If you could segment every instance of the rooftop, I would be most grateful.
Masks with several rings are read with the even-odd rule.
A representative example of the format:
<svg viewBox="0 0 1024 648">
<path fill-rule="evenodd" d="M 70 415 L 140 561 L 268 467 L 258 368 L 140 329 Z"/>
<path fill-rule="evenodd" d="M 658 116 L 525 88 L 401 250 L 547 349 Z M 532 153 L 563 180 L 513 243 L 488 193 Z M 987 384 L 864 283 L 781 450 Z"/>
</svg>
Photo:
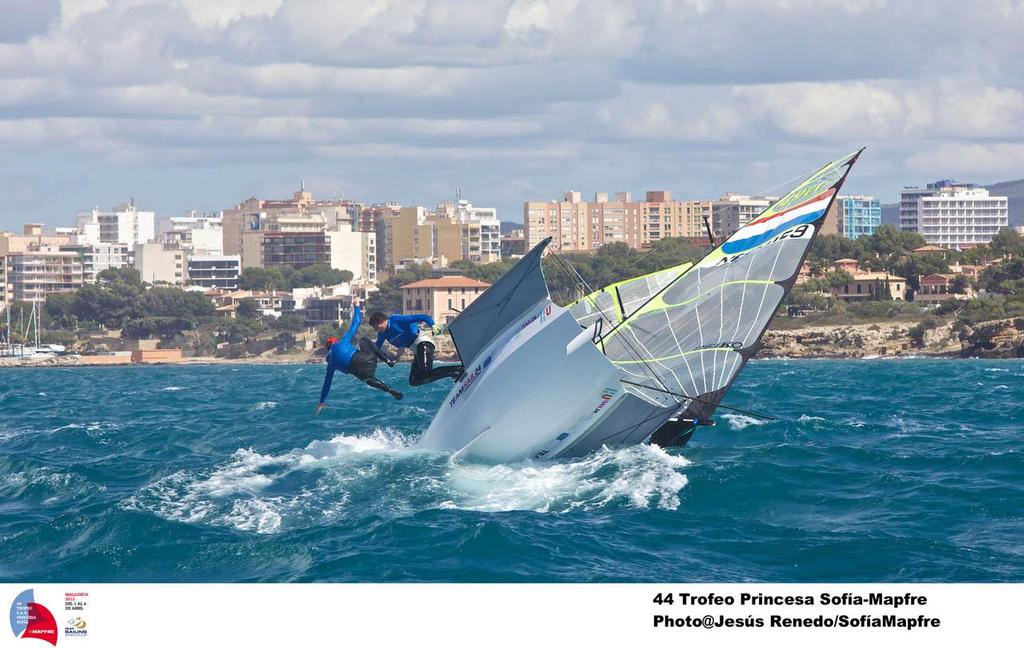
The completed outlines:
<svg viewBox="0 0 1024 648">
<path fill-rule="evenodd" d="M 488 288 L 490 284 L 463 276 L 459 275 L 457 276 L 449 276 L 432 279 L 426 279 L 403 285 L 402 288 L 458 288 L 473 287 Z"/>
</svg>

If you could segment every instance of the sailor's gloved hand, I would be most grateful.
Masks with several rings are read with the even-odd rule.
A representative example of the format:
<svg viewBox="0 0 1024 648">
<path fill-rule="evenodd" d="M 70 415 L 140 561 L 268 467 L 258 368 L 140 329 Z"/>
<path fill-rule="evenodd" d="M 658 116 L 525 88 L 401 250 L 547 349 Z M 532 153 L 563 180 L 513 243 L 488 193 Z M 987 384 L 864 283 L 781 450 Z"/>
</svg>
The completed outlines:
<svg viewBox="0 0 1024 648">
<path fill-rule="evenodd" d="M 390 367 L 394 367 L 396 363 L 396 360 L 394 359 L 388 359 L 390 360 L 386 360 L 386 364 Z"/>
<path fill-rule="evenodd" d="M 431 327 L 431 331 L 435 336 L 439 336 L 442 335 L 443 331 L 442 327 L 436 324 Z"/>
</svg>

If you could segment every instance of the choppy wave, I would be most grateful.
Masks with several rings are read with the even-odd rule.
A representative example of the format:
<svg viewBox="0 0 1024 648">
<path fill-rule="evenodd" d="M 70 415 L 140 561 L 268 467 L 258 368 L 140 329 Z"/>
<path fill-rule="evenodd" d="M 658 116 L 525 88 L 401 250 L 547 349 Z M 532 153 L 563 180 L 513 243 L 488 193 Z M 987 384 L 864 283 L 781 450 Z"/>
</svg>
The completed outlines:
<svg viewBox="0 0 1024 648">
<path fill-rule="evenodd" d="M 1024 382 L 1020 362 L 907 360 L 902 362 L 765 360 L 750 364 L 730 391 L 724 404 L 774 415 L 774 422 L 720 409 L 717 427 L 699 428 L 687 448 L 666 450 L 647 446 L 605 449 L 569 461 L 484 465 L 463 462 L 415 445 L 448 387 L 439 383 L 407 391 L 401 403 L 342 376 L 336 377 L 328 410 L 314 415 L 322 374 L 319 366 L 173 366 L 20 370 L 3 384 L 0 423 L 0 579 L 15 581 L 595 581 L 1024 581 L 1020 539 L 1024 534 L 1024 453 L 1020 452 Z M 380 367 L 381 378 L 397 385 L 406 379 L 401 368 Z"/>
<path fill-rule="evenodd" d="M 367 493 L 380 487 L 381 463 L 389 463 L 388 499 L 377 504 L 376 514 L 398 517 L 433 508 L 496 512 L 505 511 L 564 512 L 620 505 L 644 509 L 652 506 L 673 511 L 680 505 L 679 492 L 688 481 L 681 471 L 690 461 L 667 453 L 658 447 L 644 446 L 600 451 L 574 461 L 488 465 L 465 464 L 444 454 L 417 449 L 414 440 L 392 429 L 378 429 L 365 436 L 343 434 L 277 455 L 260 453 L 248 448 L 237 450 L 224 464 L 208 469 L 178 471 L 141 489 L 122 503 L 129 510 L 149 512 L 175 522 L 231 527 L 237 530 L 270 533 L 308 526 L 345 515 L 357 518 L 364 512 L 345 504 L 363 501 Z"/>
</svg>

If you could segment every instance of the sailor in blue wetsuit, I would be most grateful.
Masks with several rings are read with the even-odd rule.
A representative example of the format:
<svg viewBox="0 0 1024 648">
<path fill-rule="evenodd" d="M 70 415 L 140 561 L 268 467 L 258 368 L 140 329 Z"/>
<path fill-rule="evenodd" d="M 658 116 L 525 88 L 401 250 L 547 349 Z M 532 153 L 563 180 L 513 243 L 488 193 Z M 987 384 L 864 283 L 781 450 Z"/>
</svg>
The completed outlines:
<svg viewBox="0 0 1024 648">
<path fill-rule="evenodd" d="M 439 335 L 441 330 L 429 315 L 421 314 L 387 316 L 380 312 L 374 312 L 370 318 L 370 326 L 379 333 L 375 345 L 380 350 L 385 340 L 398 348 L 412 348 L 414 356 L 409 378 L 410 385 L 418 386 L 445 378 L 459 379 L 463 372 L 463 367 L 459 365 L 433 366 L 435 344 L 429 334 Z M 429 325 L 430 331 L 421 331 L 421 324 Z"/>
<path fill-rule="evenodd" d="M 327 369 L 322 388 L 320 400 L 316 410 L 317 414 L 323 409 L 332 383 L 334 372 L 339 371 L 352 375 L 370 386 L 388 393 L 397 400 L 403 397 L 402 393 L 394 389 L 375 377 L 378 360 L 383 360 L 392 367 L 396 361 L 385 353 L 367 337 L 360 339 L 358 347 L 352 343 L 362 321 L 362 314 L 357 298 L 353 303 L 353 316 L 348 329 L 341 339 L 329 338 L 326 342 L 328 352 L 326 357 Z"/>
</svg>

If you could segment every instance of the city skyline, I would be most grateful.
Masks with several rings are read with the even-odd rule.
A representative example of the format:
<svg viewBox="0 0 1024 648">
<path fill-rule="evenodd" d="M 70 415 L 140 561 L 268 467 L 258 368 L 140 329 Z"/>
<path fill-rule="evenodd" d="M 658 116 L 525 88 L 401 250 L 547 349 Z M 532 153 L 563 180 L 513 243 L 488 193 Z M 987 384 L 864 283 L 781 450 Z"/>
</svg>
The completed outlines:
<svg viewBox="0 0 1024 648">
<path fill-rule="evenodd" d="M 817 2 L 670 3 L 634 8 L 611 2 L 381 2 L 372 4 L 266 0 L 212 3 L 133 0 L 0 1 L 8 20 L 0 29 L 0 190 L 5 196 L 0 228 L 14 230 L 22 222 L 70 223 L 78 211 L 134 200 L 162 217 L 223 209 L 252 196 L 289 196 L 301 182 L 318 196 L 418 205 L 454 198 L 458 186 L 474 203 L 496 207 L 501 220 L 520 222 L 523 201 L 556 199 L 568 190 L 595 192 L 666 190 L 681 198 L 710 200 L 730 191 L 756 194 L 862 145 L 869 146 L 847 192 L 874 195 L 888 205 L 899 201 L 900 188 L 948 177 L 984 185 L 1024 177 L 1024 83 L 1022 47 L 1013 27 L 1024 19 L 1024 6 L 994 0 L 963 11 L 954 3 Z"/>
</svg>

